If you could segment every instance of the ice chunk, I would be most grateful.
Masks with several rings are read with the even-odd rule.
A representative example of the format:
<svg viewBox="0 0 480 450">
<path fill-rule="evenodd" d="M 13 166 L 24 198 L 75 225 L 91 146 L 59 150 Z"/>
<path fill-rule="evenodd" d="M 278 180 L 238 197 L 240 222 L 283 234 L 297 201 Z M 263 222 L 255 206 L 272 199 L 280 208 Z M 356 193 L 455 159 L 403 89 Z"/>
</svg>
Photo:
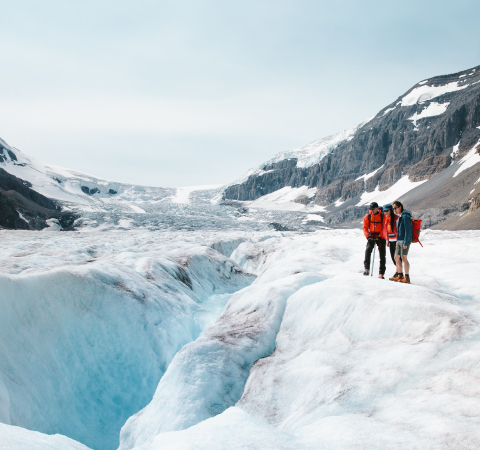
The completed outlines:
<svg viewBox="0 0 480 450">
<path fill-rule="evenodd" d="M 89 448 L 73 440 L 58 434 L 50 436 L 39 432 L 26 430 L 26 429 L 15 426 L 11 426 L 0 423 L 0 449 L 3 450 L 84 450 L 90 450 Z"/>
</svg>

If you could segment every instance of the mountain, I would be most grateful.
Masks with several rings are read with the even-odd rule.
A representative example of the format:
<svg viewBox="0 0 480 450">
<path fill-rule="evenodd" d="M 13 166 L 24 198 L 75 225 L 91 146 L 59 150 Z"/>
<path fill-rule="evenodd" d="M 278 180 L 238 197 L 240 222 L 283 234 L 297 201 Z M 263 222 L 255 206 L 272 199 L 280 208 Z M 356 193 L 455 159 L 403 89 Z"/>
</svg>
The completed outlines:
<svg viewBox="0 0 480 450">
<path fill-rule="evenodd" d="M 296 201 L 323 207 L 326 213 L 325 222 L 332 225 L 357 219 L 366 212 L 364 206 L 374 199 L 383 202 L 404 199 L 409 207 L 425 219 L 425 225 L 433 226 L 445 222 L 443 226 L 451 228 L 480 228 L 480 213 L 476 212 L 480 201 L 480 102 L 480 66 L 457 73 L 434 77 L 421 81 L 370 119 L 351 129 L 317 141 L 295 150 L 281 153 L 247 174 L 245 178 L 227 187 L 223 194 L 224 201 L 253 201 L 282 189 L 310 189 L 310 197 Z"/>
<path fill-rule="evenodd" d="M 153 202 L 175 195 L 175 189 L 138 186 L 110 181 L 72 170 L 39 161 L 26 155 L 19 150 L 7 144 L 4 140 L 0 139 L 0 226 L 5 228 L 20 229 L 33 229 L 40 230 L 45 228 L 67 230 L 73 230 L 76 221 L 90 213 L 104 211 L 108 209 L 118 214 L 126 211 L 144 214 L 144 210 L 134 204 L 146 199 Z"/>
<path fill-rule="evenodd" d="M 75 214 L 63 210 L 57 202 L 33 189 L 32 183 L 24 179 L 21 179 L 4 169 L 8 165 L 14 168 L 24 168 L 26 164 L 18 159 L 13 150 L 0 138 L 0 228 L 25 229 L 40 229 L 51 226 L 61 228 L 66 230 L 71 229 L 73 223 L 76 218 Z"/>
</svg>

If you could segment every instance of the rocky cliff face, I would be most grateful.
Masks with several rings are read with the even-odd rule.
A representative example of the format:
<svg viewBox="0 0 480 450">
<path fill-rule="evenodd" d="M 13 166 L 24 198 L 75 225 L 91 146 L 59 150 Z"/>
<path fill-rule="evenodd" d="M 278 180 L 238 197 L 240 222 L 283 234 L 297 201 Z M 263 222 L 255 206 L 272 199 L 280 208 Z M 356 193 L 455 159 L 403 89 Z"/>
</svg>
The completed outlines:
<svg viewBox="0 0 480 450">
<path fill-rule="evenodd" d="M 51 225 L 46 221 L 54 220 L 57 225 L 63 229 L 67 230 L 72 229 L 73 224 L 77 216 L 71 213 L 61 211 L 61 209 L 55 202 L 31 189 L 31 184 L 27 181 L 23 180 L 12 175 L 0 167 L 0 227 L 13 229 L 40 230 Z M 0 152 L 0 158 L 4 155 Z"/>
<path fill-rule="evenodd" d="M 448 168 L 452 163 L 465 155 L 480 138 L 480 67 L 474 68 L 454 74 L 434 77 L 417 84 L 353 133 L 321 153 L 319 161 L 311 165 L 300 163 L 294 151 L 288 153 L 286 159 L 265 164 L 241 183 L 227 187 L 223 194 L 225 199 L 252 200 L 286 186 L 299 187 L 305 185 L 318 188 L 314 203 L 326 206 L 339 199 L 344 201 L 353 198 L 366 191 L 371 192 L 378 186 L 380 191 L 387 189 L 404 175 L 408 175 L 411 181 L 420 181 L 428 179 Z M 366 180 L 357 178 L 376 172 Z"/>
</svg>

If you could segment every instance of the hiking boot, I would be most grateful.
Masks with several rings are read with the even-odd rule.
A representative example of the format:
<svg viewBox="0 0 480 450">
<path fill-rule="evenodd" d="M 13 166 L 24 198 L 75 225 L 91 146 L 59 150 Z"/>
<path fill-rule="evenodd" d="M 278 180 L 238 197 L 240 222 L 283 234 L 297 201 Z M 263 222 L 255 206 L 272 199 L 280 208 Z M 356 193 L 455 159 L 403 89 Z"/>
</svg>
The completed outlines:
<svg viewBox="0 0 480 450">
<path fill-rule="evenodd" d="M 398 281 L 405 283 L 410 284 L 410 279 L 409 274 L 407 274 L 400 280 Z"/>
<path fill-rule="evenodd" d="M 397 271 L 394 276 L 389 279 L 389 280 L 397 282 L 402 280 L 403 278 L 403 273 L 398 273 Z"/>
<path fill-rule="evenodd" d="M 385 279 L 384 275 L 383 274 L 379 274 L 378 278 L 381 279 Z"/>
<path fill-rule="evenodd" d="M 368 276 L 369 275 L 369 271 L 370 270 L 366 269 L 365 270 L 363 273 L 364 276 Z"/>
</svg>

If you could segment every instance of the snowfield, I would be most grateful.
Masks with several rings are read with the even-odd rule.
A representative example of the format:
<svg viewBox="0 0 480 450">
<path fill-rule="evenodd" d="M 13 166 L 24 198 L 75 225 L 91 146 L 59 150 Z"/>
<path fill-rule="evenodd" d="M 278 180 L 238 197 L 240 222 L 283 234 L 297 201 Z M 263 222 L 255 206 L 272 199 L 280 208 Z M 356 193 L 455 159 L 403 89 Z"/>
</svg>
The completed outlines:
<svg viewBox="0 0 480 450">
<path fill-rule="evenodd" d="M 476 269 L 480 263 L 480 232 L 422 232 L 423 249 L 414 243 L 410 252 L 412 285 L 405 285 L 362 275 L 365 239 L 361 230 L 323 230 L 312 233 L 245 233 L 169 232 L 59 233 L 7 232 L 0 233 L 0 342 L 0 442 L 0 448 L 79 449 L 86 448 L 61 436 L 48 436 L 58 432 L 94 449 L 117 448 L 123 450 L 196 449 L 476 449 L 480 448 L 480 297 Z M 387 277 L 395 273 L 393 263 L 387 259 Z"/>
</svg>

